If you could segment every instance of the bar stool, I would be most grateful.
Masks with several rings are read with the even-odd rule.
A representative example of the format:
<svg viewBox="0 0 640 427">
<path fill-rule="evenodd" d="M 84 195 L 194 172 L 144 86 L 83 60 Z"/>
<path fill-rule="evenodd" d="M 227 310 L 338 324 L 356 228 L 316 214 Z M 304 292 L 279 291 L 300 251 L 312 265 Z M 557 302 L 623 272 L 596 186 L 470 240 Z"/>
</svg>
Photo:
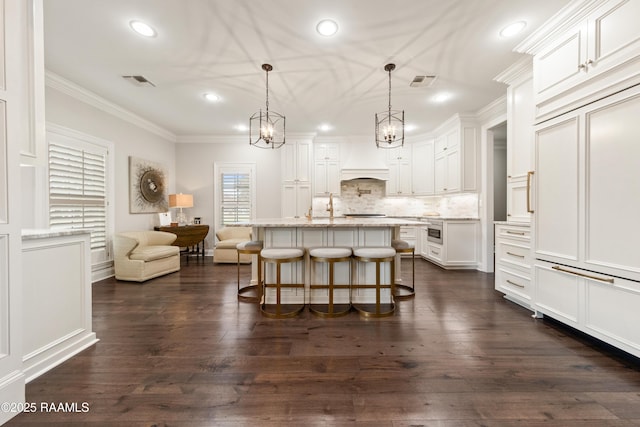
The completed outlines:
<svg viewBox="0 0 640 427">
<path fill-rule="evenodd" d="M 360 284 L 353 279 L 351 289 L 376 289 L 376 302 L 374 307 L 370 304 L 352 303 L 353 307 L 360 312 L 361 316 L 366 317 L 383 317 L 393 315 L 395 309 L 394 296 L 394 282 L 395 260 L 396 252 L 393 247 L 358 247 L 353 249 L 353 259 L 355 263 L 359 262 L 364 263 L 375 263 L 376 279 L 376 284 Z M 381 277 L 381 264 L 385 262 L 389 262 L 391 267 L 389 284 L 383 284 Z M 390 289 L 390 302 L 385 304 L 381 303 L 381 289 Z M 352 273 L 357 276 L 357 269 L 353 267 Z"/>
<path fill-rule="evenodd" d="M 324 304 L 316 304 L 312 303 L 313 293 L 311 290 L 309 301 L 309 308 L 312 313 L 321 317 L 336 317 L 348 314 L 351 308 L 350 302 L 346 303 L 334 304 L 334 289 L 350 289 L 351 283 L 341 284 L 335 284 L 335 263 L 345 262 L 349 262 L 349 279 L 351 275 L 350 269 L 352 252 L 351 248 L 337 247 L 319 247 L 308 249 L 311 269 L 310 275 L 311 279 L 310 289 L 328 289 L 328 302 Z M 327 284 L 313 284 L 317 263 L 328 263 L 328 277 Z"/>
<path fill-rule="evenodd" d="M 293 317 L 302 312 L 305 306 L 304 283 L 291 283 L 283 284 L 282 279 L 281 268 L 282 264 L 304 261 L 304 250 L 303 248 L 268 248 L 261 250 L 260 257 L 264 263 L 263 295 L 264 297 L 260 307 L 263 315 L 272 318 L 284 318 Z M 303 289 L 303 298 L 301 304 L 283 304 L 281 292 L 283 288 Z M 274 264 L 276 269 L 276 283 L 267 283 L 266 272 L 267 274 L 266 265 L 268 263 Z M 268 288 L 276 288 L 276 303 L 267 303 L 267 292 Z M 302 265 L 304 269 L 304 262 L 302 262 Z M 304 278 L 304 270 L 302 276 Z"/>
<path fill-rule="evenodd" d="M 411 286 L 395 283 L 395 289 L 394 300 L 406 300 L 415 297 L 415 246 L 406 241 L 398 239 L 394 239 L 392 242 L 392 246 L 395 250 L 397 254 L 411 254 L 412 268 L 412 282 Z M 394 275 L 395 277 L 395 270 Z"/>
<path fill-rule="evenodd" d="M 246 302 L 252 302 L 256 303 L 260 301 L 261 295 L 261 280 L 262 282 L 261 267 L 260 252 L 263 248 L 263 241 L 246 241 L 236 244 L 237 256 L 237 294 L 238 300 Z M 240 280 L 240 254 L 247 254 L 253 256 L 257 256 L 257 284 L 251 284 L 241 287 Z M 247 293 L 254 293 L 254 295 L 244 295 Z"/>
</svg>

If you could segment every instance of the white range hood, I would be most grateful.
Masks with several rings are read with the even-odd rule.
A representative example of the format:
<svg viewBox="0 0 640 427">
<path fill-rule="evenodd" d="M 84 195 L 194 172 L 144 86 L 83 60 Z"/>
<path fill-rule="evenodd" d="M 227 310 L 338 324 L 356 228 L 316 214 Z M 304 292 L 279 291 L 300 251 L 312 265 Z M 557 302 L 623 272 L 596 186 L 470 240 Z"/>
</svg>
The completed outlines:
<svg viewBox="0 0 640 427">
<path fill-rule="evenodd" d="M 342 164 L 340 177 L 341 181 L 346 181 L 356 179 L 376 179 L 386 181 L 389 179 L 389 169 L 384 159 L 384 151 L 376 148 L 375 144 L 355 143 L 350 143 L 348 146 L 348 152 L 344 154 L 346 159 Z"/>
</svg>

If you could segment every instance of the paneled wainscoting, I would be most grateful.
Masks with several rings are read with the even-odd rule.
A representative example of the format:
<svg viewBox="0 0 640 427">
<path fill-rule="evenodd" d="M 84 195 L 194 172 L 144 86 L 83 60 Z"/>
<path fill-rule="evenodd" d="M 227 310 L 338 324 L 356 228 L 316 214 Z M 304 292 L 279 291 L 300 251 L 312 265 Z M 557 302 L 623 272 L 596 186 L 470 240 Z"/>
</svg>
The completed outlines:
<svg viewBox="0 0 640 427">
<path fill-rule="evenodd" d="M 355 313 L 336 319 L 321 319 L 305 311 L 298 319 L 273 320 L 262 317 L 255 305 L 236 301 L 236 265 L 214 265 L 208 257 L 206 264 L 191 263 L 179 272 L 140 284 L 105 280 L 93 285 L 93 326 L 100 342 L 28 384 L 26 402 L 71 403 L 78 402 L 78 412 L 22 413 L 9 422 L 9 426 L 241 426 L 435 426 L 628 426 L 640 424 L 640 362 L 549 320 L 532 319 L 530 312 L 505 300 L 494 289 L 494 275 L 473 271 L 446 271 L 416 258 L 416 299 L 399 302 L 395 317 L 364 320 Z M 81 403 L 88 402 L 88 411 L 83 413 Z M 412 269 L 404 268 L 407 281 Z M 247 278 L 250 266 L 243 266 Z"/>
</svg>

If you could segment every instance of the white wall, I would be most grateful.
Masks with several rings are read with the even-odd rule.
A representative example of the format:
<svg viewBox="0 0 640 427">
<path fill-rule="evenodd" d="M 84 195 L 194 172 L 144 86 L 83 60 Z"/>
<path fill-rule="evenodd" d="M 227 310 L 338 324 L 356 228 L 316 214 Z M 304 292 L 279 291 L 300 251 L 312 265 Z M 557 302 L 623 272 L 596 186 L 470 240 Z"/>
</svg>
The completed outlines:
<svg viewBox="0 0 640 427">
<path fill-rule="evenodd" d="M 48 86 L 45 93 L 45 113 L 46 121 L 78 131 L 102 139 L 113 142 L 115 150 L 113 154 L 115 176 L 114 183 L 115 204 L 114 209 L 115 215 L 114 232 L 133 230 L 151 229 L 158 223 L 157 214 L 130 214 L 129 209 L 129 156 L 134 156 L 161 164 L 165 167 L 167 192 L 171 193 L 175 191 L 176 174 L 175 161 L 175 143 L 128 121 L 122 119 Z"/>
<path fill-rule="evenodd" d="M 281 214 L 281 150 L 262 149 L 250 146 L 246 137 L 231 137 L 227 138 L 210 138 L 210 142 L 192 143 L 178 143 L 175 148 L 176 158 L 176 172 L 178 178 L 176 191 L 193 194 L 194 200 L 194 207 L 185 212 L 188 218 L 195 217 L 202 217 L 202 223 L 210 225 L 210 232 L 205 242 L 207 251 L 215 246 L 214 225 L 214 162 L 249 163 L 255 163 L 257 179 L 256 218 L 279 218 Z"/>
</svg>

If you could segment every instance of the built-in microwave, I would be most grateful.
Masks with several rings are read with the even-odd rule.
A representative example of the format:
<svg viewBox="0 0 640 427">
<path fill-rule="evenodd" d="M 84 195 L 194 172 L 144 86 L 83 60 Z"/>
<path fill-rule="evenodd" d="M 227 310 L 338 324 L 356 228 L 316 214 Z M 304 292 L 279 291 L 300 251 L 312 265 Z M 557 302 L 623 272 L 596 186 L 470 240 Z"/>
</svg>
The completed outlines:
<svg viewBox="0 0 640 427">
<path fill-rule="evenodd" d="M 429 224 L 427 228 L 427 240 L 434 243 L 441 244 L 443 243 L 443 222 L 439 220 L 429 220 Z"/>
</svg>

